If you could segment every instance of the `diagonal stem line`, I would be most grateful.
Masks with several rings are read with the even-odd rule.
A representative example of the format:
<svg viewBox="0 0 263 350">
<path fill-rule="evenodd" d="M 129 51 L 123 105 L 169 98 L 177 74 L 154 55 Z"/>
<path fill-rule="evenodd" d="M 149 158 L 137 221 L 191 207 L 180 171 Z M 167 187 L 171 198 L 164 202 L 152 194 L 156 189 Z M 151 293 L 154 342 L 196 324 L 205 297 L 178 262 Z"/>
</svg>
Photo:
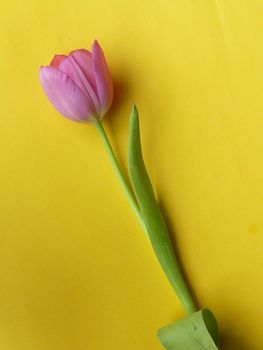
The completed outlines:
<svg viewBox="0 0 263 350">
<path fill-rule="evenodd" d="M 95 125 L 101 138 L 107 153 L 109 157 L 114 170 L 128 200 L 140 223 L 146 235 L 148 235 L 146 229 L 145 225 L 141 216 L 140 210 L 137 201 L 129 183 L 122 169 L 113 149 L 110 142 L 105 130 L 101 122 L 102 121 L 97 121 Z"/>
</svg>

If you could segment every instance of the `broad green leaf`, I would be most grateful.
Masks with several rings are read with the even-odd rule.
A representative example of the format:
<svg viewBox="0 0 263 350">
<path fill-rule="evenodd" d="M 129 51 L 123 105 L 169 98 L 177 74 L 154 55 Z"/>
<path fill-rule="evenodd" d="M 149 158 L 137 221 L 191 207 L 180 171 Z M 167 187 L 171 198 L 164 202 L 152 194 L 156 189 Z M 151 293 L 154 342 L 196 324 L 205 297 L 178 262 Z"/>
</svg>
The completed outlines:
<svg viewBox="0 0 263 350">
<path fill-rule="evenodd" d="M 180 320 L 160 329 L 157 334 L 160 341 L 164 347 L 168 350 L 218 350 L 218 345 L 219 341 L 217 321 L 211 311 L 207 309 L 205 309 L 194 313 L 181 320 Z"/>
<path fill-rule="evenodd" d="M 129 172 L 133 188 L 148 235 L 157 258 L 170 283 L 174 289 L 188 314 L 187 317 L 159 330 L 158 337 L 167 350 L 218 350 L 218 329 L 216 319 L 210 310 L 206 309 L 198 311 L 197 312 L 176 257 L 170 236 L 165 221 L 155 197 L 152 185 L 145 166 L 142 154 L 140 138 L 138 111 L 134 105 L 131 113 L 130 120 L 128 159 Z"/>
<path fill-rule="evenodd" d="M 162 268 L 180 300 L 185 308 L 186 312 L 191 313 L 197 310 L 195 307 L 177 260 L 175 254 L 173 246 L 165 221 L 155 197 L 154 193 L 143 159 L 141 147 L 139 125 L 139 120 L 137 108 L 133 106 L 130 118 L 129 143 L 128 152 L 128 165 L 131 181 L 140 210 L 142 218 L 145 224 L 148 235 L 157 258 Z"/>
</svg>

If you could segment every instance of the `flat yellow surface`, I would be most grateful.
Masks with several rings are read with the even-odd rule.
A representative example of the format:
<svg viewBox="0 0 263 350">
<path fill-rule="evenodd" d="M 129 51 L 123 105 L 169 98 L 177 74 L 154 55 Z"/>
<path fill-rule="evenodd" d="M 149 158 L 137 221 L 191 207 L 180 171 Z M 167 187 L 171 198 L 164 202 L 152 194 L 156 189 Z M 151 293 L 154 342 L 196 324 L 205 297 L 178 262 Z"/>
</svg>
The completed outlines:
<svg viewBox="0 0 263 350">
<path fill-rule="evenodd" d="M 105 123 L 122 162 L 126 165 L 128 117 L 132 101 L 137 103 L 140 113 L 144 156 L 154 185 L 167 217 L 189 280 L 200 305 L 210 307 L 217 315 L 223 338 L 223 350 L 262 350 L 263 298 L 263 126 L 263 4 L 261 0 L 109 0 L 45 0 L 11 0 L 0 3 L 0 37 L 0 192 L 0 348 L 4 350 L 107 350 L 162 350 L 155 335 L 157 329 L 183 316 L 183 311 L 157 263 L 148 242 L 130 209 L 112 170 L 95 128 L 71 122 L 58 115 L 45 97 L 38 80 L 38 66 L 49 63 L 54 53 L 67 53 L 75 48 L 90 47 L 94 38 L 98 39 L 104 49 L 115 83 L 115 101 Z"/>
</svg>

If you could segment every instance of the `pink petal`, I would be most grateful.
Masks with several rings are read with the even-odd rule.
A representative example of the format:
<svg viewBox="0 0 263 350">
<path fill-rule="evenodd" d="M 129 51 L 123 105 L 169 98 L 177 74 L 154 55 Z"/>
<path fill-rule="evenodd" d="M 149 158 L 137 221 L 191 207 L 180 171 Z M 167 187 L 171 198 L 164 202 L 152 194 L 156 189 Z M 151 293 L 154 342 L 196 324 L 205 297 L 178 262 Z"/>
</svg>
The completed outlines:
<svg viewBox="0 0 263 350">
<path fill-rule="evenodd" d="M 97 91 L 95 78 L 92 61 L 92 55 L 90 51 L 83 49 L 73 50 L 68 56 L 72 56 L 78 64 L 81 69 L 89 82 L 91 86 L 97 95 Z"/>
<path fill-rule="evenodd" d="M 67 75 L 56 68 L 47 66 L 49 67 L 40 67 L 40 81 L 45 93 L 50 101 L 53 105 L 61 114 L 70 119 L 74 121 L 87 122 L 93 122 L 96 120 L 93 112 L 91 108 L 88 100 L 85 95 L 82 91 Z"/>
<path fill-rule="evenodd" d="M 65 55 L 55 55 L 52 60 L 50 64 L 50 66 L 55 67 L 53 68 L 57 68 L 60 64 L 67 56 Z"/>
<path fill-rule="evenodd" d="M 74 82 L 83 92 L 86 96 L 95 113 L 99 115 L 100 113 L 100 106 L 98 98 L 95 92 L 85 74 L 74 57 L 75 56 L 74 54 L 70 54 L 67 58 L 62 61 L 59 67 L 59 70 L 67 74 Z M 89 64 L 89 61 L 87 61 L 87 64 Z"/>
<path fill-rule="evenodd" d="M 92 59 L 95 75 L 97 90 L 98 95 L 102 111 L 101 113 L 101 117 L 107 112 L 111 105 L 113 97 L 113 85 L 112 80 L 107 64 L 105 60 L 104 54 L 98 42 L 95 40 L 92 47 Z"/>
</svg>

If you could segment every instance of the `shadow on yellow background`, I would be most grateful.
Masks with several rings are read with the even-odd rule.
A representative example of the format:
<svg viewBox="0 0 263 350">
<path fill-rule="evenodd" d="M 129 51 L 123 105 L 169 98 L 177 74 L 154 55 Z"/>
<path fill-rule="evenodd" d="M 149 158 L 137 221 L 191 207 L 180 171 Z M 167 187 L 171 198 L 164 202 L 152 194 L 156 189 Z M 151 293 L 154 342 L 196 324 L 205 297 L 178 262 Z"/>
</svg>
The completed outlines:
<svg viewBox="0 0 263 350">
<path fill-rule="evenodd" d="M 91 126 L 75 124 L 59 116 L 46 99 L 38 82 L 38 66 L 49 63 L 54 53 L 66 53 L 75 48 L 89 48 L 94 38 L 98 39 L 104 49 L 116 84 L 116 96 L 114 106 L 105 121 L 122 161 L 126 165 L 126 152 L 128 117 L 132 102 L 136 102 L 140 112 L 145 159 L 160 201 L 165 210 L 186 273 L 200 305 L 209 307 L 217 314 L 223 340 L 223 349 L 259 350 L 263 348 L 262 326 L 263 200 L 263 113 L 262 92 L 263 80 L 262 1 L 191 0 L 77 1 L 23 1 L 13 0 L 1 4 L 0 107 L 0 185 L 1 189 L 0 252 L 0 347 L 7 350 L 122 349 L 162 349 L 155 336 L 157 329 L 183 316 L 183 311 L 156 262 L 150 247 L 126 201 L 116 180 L 95 129 Z"/>
</svg>

